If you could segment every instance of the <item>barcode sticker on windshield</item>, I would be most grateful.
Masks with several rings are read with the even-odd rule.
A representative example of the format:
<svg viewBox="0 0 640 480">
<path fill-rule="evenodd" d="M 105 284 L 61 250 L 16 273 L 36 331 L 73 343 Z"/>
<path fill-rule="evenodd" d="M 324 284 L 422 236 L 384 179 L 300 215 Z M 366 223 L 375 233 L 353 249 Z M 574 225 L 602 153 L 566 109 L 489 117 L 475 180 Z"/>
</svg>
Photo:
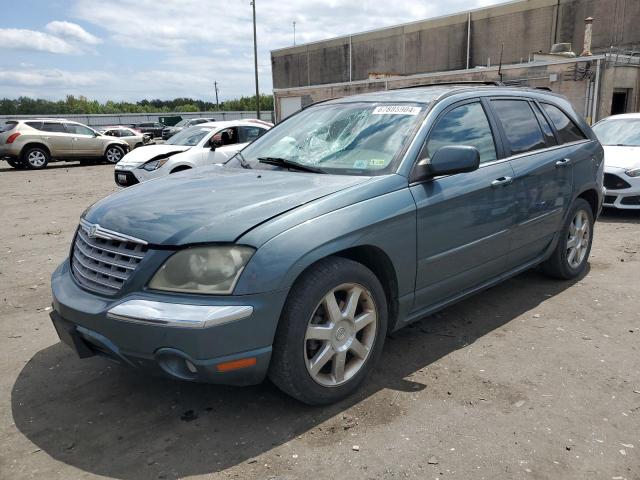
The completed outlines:
<svg viewBox="0 0 640 480">
<path fill-rule="evenodd" d="M 383 115 L 387 114 L 404 115 L 412 115 L 414 116 L 419 114 L 421 110 L 421 107 L 401 105 L 390 105 L 386 106 L 379 106 L 374 108 L 373 113 L 375 115 Z"/>
</svg>

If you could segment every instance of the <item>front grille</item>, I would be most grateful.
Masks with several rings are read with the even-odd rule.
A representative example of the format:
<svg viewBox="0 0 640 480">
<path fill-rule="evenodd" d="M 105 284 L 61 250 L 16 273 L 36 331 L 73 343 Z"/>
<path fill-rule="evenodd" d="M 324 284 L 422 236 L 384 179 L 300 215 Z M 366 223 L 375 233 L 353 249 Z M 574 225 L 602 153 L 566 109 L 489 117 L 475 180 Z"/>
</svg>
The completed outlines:
<svg viewBox="0 0 640 480">
<path fill-rule="evenodd" d="M 614 204 L 617 198 L 617 196 L 607 195 L 605 195 L 604 199 L 604 203 L 607 204 Z"/>
<path fill-rule="evenodd" d="M 612 190 L 629 188 L 631 185 L 625 181 L 625 180 L 618 176 L 610 173 L 604 173 L 604 184 L 605 188 Z"/>
<path fill-rule="evenodd" d="M 79 284 L 88 289 L 104 294 L 111 295 L 117 293 L 144 257 L 148 249 L 146 242 L 108 230 L 81 220 L 77 233 L 72 253 L 71 264 L 74 276 Z"/>
</svg>

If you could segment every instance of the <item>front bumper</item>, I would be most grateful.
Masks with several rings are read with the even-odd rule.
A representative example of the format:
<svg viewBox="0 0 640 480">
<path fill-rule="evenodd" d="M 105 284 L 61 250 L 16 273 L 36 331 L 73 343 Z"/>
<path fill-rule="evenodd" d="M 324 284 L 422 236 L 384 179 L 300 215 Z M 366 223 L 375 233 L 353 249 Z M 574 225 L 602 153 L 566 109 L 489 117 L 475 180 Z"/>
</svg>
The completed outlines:
<svg viewBox="0 0 640 480">
<path fill-rule="evenodd" d="M 612 167 L 605 167 L 605 174 L 614 175 L 624 181 L 624 183 L 620 182 L 623 185 L 629 185 L 625 188 L 604 188 L 604 199 L 603 206 L 606 207 L 622 209 L 640 209 L 640 177 L 630 177 L 626 175 L 624 169 Z"/>
<path fill-rule="evenodd" d="M 259 383 L 263 380 L 268 368 L 274 334 L 287 291 L 281 291 L 235 297 L 183 295 L 170 295 L 144 291 L 126 294 L 119 298 L 111 298 L 86 291 L 77 284 L 70 271 L 69 262 L 65 261 L 52 275 L 53 308 L 51 317 L 60 338 L 82 358 L 95 355 L 105 356 L 119 363 L 148 373 L 163 375 L 178 379 L 207 383 L 219 383 L 237 385 L 247 385 Z M 213 322 L 187 326 L 154 323 L 129 316 L 145 317 L 145 313 L 138 316 L 133 309 L 121 316 L 107 313 L 118 306 L 137 303 L 162 302 L 166 304 L 237 307 L 228 311 L 237 311 L 239 306 L 251 307 L 241 317 L 221 324 Z M 239 360 L 244 368 L 225 368 Z M 158 315 L 148 311 L 146 320 Z"/>
</svg>

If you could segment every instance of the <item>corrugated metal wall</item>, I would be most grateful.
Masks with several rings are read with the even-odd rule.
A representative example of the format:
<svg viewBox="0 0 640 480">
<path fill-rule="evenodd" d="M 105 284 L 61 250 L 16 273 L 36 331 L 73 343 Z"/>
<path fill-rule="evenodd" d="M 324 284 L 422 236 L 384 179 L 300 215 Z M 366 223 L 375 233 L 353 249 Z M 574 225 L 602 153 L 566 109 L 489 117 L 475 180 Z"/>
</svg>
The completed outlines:
<svg viewBox="0 0 640 480">
<path fill-rule="evenodd" d="M 133 113 L 113 114 L 77 115 L 0 115 L 0 124 L 2 124 L 7 120 L 35 118 L 62 118 L 74 121 L 91 126 L 126 125 L 144 122 L 149 122 L 158 121 L 160 116 L 173 116 L 178 115 L 184 118 L 213 118 L 218 121 L 245 119 L 249 119 L 256 118 L 256 113 L 252 111 L 223 111 L 217 112 L 170 112 L 164 113 L 142 114 Z M 274 117 L 272 111 L 261 111 L 260 119 L 267 121 L 272 122 Z"/>
</svg>

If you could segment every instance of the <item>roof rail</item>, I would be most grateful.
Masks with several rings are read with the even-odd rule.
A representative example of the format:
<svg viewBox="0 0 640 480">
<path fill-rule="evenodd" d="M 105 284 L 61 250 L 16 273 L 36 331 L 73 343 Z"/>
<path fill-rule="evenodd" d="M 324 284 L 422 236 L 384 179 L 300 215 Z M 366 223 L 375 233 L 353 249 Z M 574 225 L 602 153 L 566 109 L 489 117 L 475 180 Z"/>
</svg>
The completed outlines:
<svg viewBox="0 0 640 480">
<path fill-rule="evenodd" d="M 505 86 L 503 82 L 495 80 L 497 81 L 455 81 L 437 82 L 428 84 L 414 85 L 410 86 L 393 88 L 389 88 L 388 90 L 394 90 L 415 88 L 430 87 L 434 86 L 461 85 L 461 86 L 470 85 L 501 86 Z"/>
</svg>

